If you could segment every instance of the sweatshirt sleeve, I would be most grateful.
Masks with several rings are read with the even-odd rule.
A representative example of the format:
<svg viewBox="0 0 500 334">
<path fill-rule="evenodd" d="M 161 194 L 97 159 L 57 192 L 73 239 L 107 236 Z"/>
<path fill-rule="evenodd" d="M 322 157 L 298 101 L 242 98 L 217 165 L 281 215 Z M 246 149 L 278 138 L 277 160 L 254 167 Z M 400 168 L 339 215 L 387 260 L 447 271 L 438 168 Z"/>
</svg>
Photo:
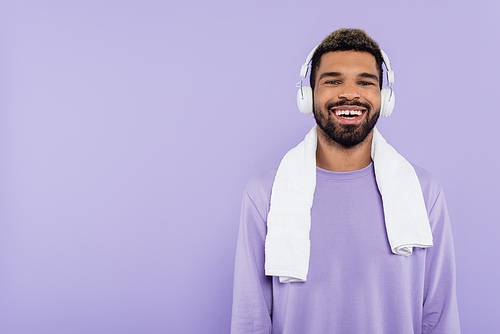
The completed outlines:
<svg viewBox="0 0 500 334">
<path fill-rule="evenodd" d="M 236 253 L 233 292 L 233 300 L 231 330 L 231 334 L 267 334 L 271 333 L 272 325 L 271 321 L 272 299 L 272 278 L 264 275 L 264 246 L 267 228 L 265 219 L 246 190 L 243 197 Z"/>
<path fill-rule="evenodd" d="M 456 281 L 455 258 L 452 234 L 450 221 L 443 192 L 440 190 L 432 207 L 429 212 L 429 216 L 434 242 L 434 246 L 427 249 L 426 262 L 426 270 L 425 274 L 422 331 L 423 334 L 459 334 L 460 330 L 456 291 Z"/>
</svg>

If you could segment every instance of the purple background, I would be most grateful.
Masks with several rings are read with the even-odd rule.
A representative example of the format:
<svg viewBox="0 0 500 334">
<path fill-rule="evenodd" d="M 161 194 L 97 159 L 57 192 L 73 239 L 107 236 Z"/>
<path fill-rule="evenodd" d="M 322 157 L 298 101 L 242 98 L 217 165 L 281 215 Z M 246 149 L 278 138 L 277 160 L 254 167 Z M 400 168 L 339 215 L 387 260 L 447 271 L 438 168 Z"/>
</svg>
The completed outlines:
<svg viewBox="0 0 500 334">
<path fill-rule="evenodd" d="M 200 1 L 62 1 L 1 1 L 0 12 L 0 332 L 5 334 L 46 333 L 229 333 L 233 265 L 241 197 L 244 186 L 253 174 L 275 163 L 303 138 L 315 121 L 298 113 L 295 100 L 299 69 L 309 51 L 328 34 L 339 27 L 363 27 L 389 55 L 396 74 L 397 103 L 393 116 L 379 121 L 379 128 L 389 142 L 411 161 L 432 171 L 443 183 L 452 220 L 457 258 L 459 303 L 463 333 L 492 333 L 498 330 L 500 259 L 496 246 L 500 235 L 498 152 L 499 113 L 494 104 L 498 98 L 500 70 L 498 59 L 499 7 L 494 0 L 394 2 L 380 1 Z"/>
</svg>

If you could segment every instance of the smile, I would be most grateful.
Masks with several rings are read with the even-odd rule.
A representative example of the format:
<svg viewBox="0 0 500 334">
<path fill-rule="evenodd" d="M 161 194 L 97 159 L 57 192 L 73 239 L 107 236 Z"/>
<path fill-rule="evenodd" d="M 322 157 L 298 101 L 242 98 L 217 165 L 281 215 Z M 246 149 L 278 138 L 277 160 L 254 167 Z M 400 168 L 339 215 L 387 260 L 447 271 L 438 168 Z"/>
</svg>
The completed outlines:
<svg viewBox="0 0 500 334">
<path fill-rule="evenodd" d="M 334 111 L 337 116 L 358 116 L 362 115 L 363 111 L 359 110 L 348 110 L 338 109 Z"/>
<path fill-rule="evenodd" d="M 362 120 L 367 109 L 363 107 L 354 105 L 344 105 L 331 108 L 330 111 L 334 114 L 336 119 L 342 124 L 359 124 Z"/>
</svg>

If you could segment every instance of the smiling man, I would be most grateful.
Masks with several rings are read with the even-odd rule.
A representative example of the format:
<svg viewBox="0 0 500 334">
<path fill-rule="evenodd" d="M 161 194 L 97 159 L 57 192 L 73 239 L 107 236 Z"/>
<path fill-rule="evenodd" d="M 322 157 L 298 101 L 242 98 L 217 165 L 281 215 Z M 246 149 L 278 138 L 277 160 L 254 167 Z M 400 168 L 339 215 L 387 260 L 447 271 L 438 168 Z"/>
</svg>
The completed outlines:
<svg viewBox="0 0 500 334">
<path fill-rule="evenodd" d="M 388 58 L 364 31 L 357 29 L 340 29 L 328 36 L 309 56 L 301 71 L 301 87 L 298 93 L 299 110 L 306 114 L 313 113 L 317 124 L 299 145 L 288 152 L 279 165 L 256 176 L 247 184 L 243 200 L 235 266 L 233 308 L 231 333 L 294 333 L 309 334 L 360 333 L 365 334 L 460 333 L 455 286 L 455 270 L 452 234 L 443 191 L 433 176 L 425 170 L 408 162 L 389 145 L 375 128 L 379 116 L 390 116 L 394 105 L 393 74 Z M 383 88 L 383 63 L 387 68 L 388 88 Z M 302 85 L 310 63 L 310 87 Z"/>
</svg>

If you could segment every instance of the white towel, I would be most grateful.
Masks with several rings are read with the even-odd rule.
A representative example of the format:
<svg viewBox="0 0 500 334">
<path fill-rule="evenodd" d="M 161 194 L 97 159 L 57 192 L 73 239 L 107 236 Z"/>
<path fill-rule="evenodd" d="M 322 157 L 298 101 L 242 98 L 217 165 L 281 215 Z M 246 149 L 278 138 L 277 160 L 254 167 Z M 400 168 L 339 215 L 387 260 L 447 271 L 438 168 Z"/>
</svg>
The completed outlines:
<svg viewBox="0 0 500 334">
<path fill-rule="evenodd" d="M 310 246 L 311 211 L 316 183 L 316 163 L 317 129 L 315 125 L 302 142 L 286 154 L 279 165 L 273 185 L 267 224 L 267 234 L 265 244 L 265 274 L 269 276 L 279 276 L 281 283 L 306 281 L 309 266 Z M 394 254 L 407 256 L 412 254 L 413 247 L 429 247 L 433 245 L 432 236 L 420 183 L 412 165 L 390 146 L 375 127 L 373 136 L 371 152 L 377 184 L 382 197 L 386 228 L 391 249 Z"/>
</svg>

